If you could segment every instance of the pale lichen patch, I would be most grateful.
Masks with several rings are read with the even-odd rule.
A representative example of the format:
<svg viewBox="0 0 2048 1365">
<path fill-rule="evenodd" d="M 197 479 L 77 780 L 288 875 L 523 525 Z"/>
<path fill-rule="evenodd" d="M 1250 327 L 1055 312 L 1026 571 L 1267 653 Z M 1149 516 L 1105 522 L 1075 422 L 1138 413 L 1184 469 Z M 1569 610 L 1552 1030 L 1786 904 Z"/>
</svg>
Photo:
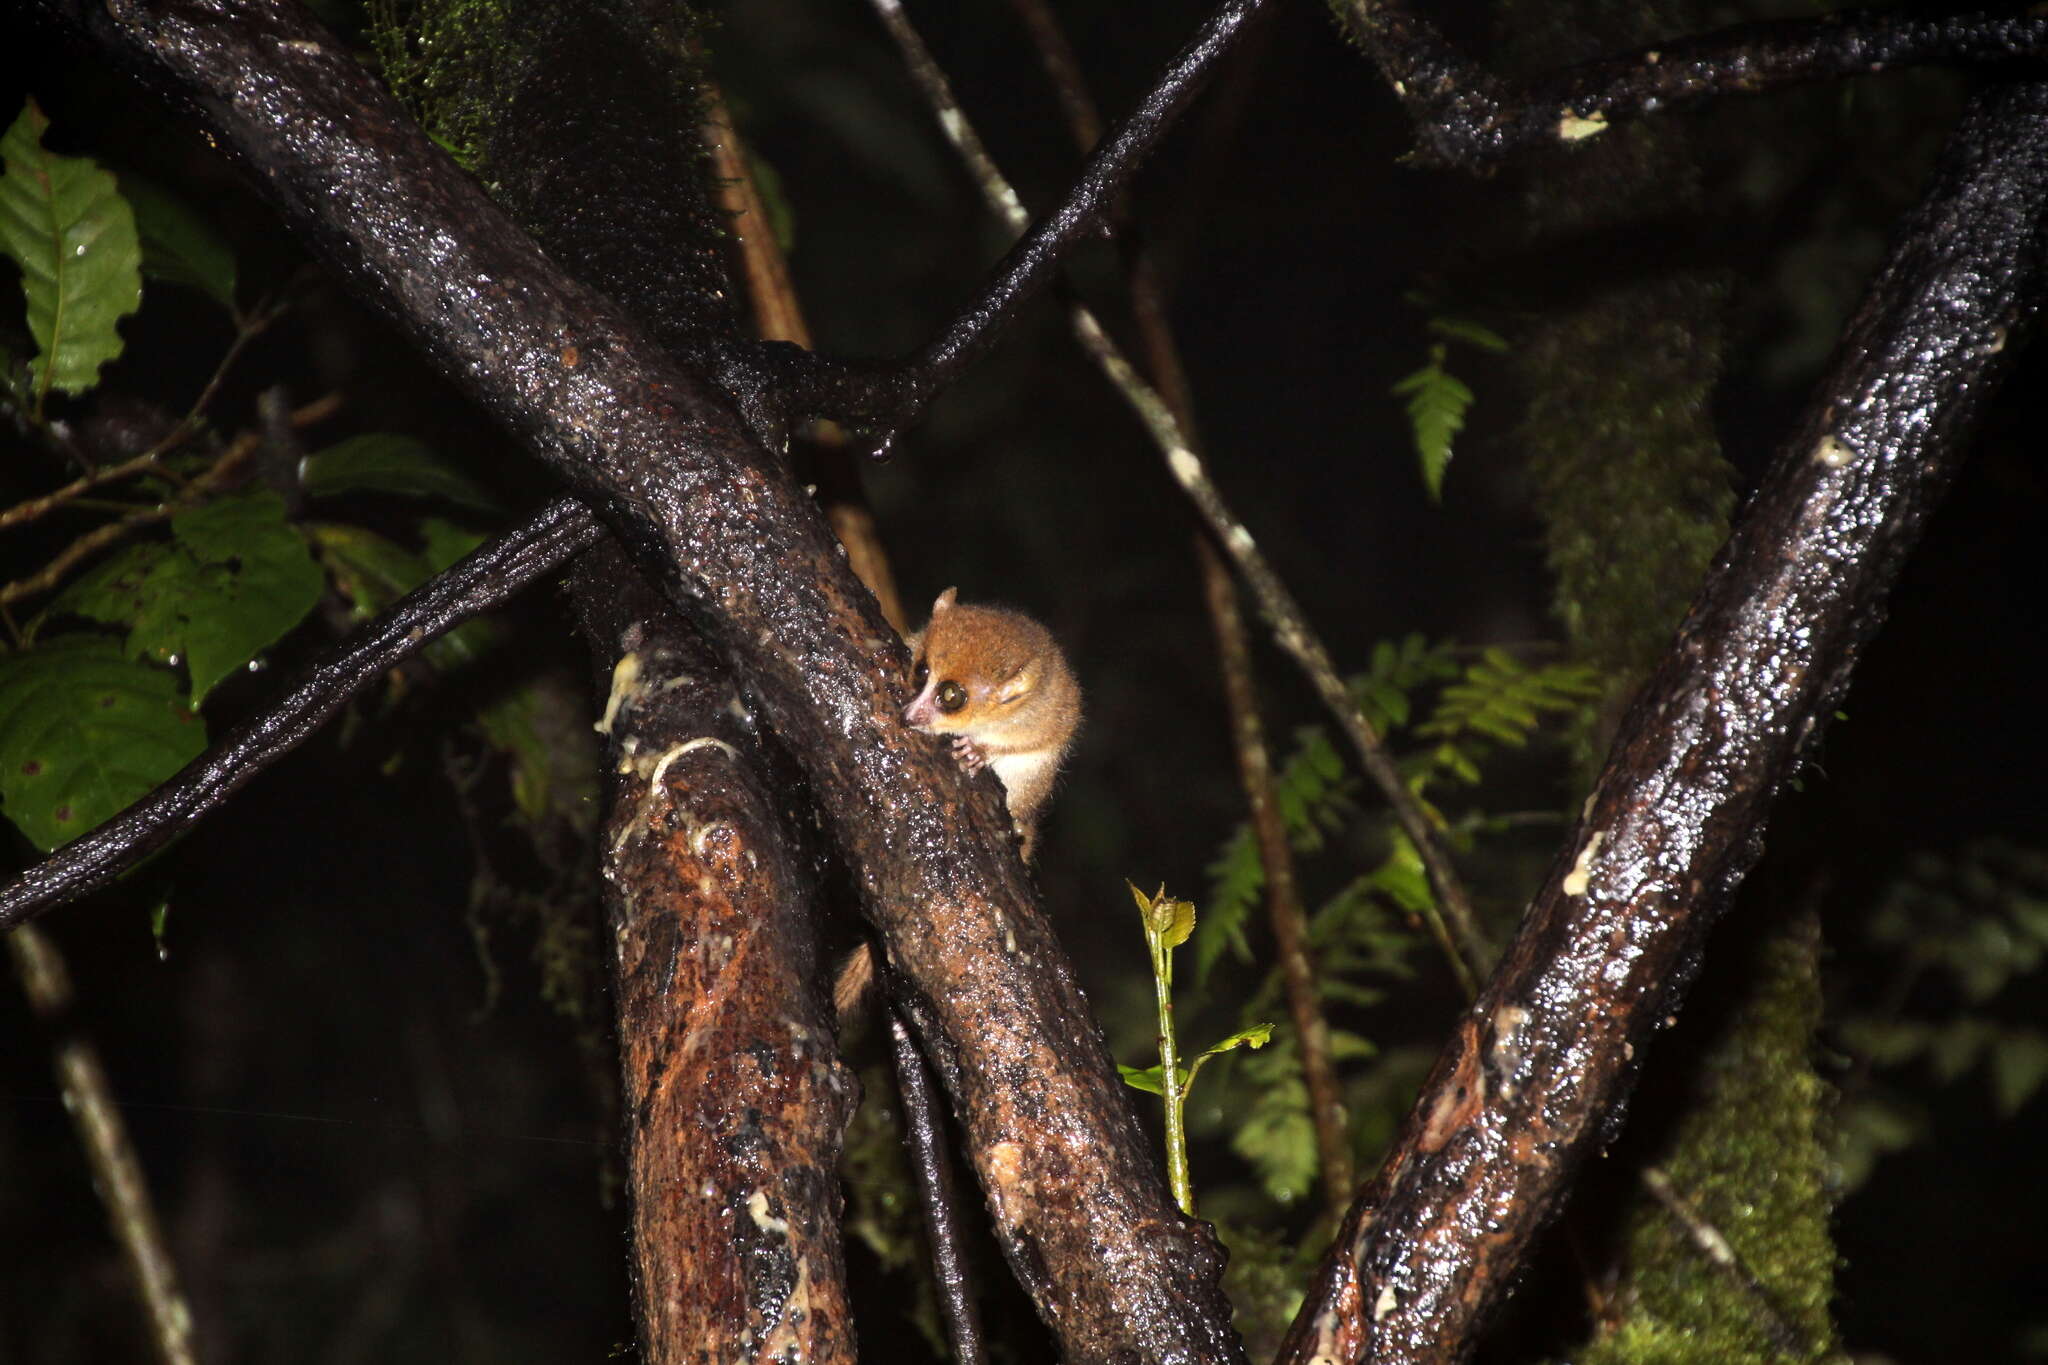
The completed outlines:
<svg viewBox="0 0 2048 1365">
<path fill-rule="evenodd" d="M 1591 835 L 1579 854 L 1572 869 L 1563 880 L 1561 889 L 1566 896 L 1581 896 L 1588 890 L 1592 862 L 1605 838 L 1604 831 L 1596 831 Z"/>
</svg>

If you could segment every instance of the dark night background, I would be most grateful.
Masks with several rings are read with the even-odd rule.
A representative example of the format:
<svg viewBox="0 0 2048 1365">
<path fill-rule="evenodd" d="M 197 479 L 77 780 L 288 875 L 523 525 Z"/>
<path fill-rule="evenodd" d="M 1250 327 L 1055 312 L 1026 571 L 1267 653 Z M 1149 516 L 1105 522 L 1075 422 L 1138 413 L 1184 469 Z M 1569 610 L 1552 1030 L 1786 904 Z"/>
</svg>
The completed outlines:
<svg viewBox="0 0 2048 1365">
<path fill-rule="evenodd" d="M 631 1341 L 622 1220 L 609 1148 L 602 1069 L 540 996 L 530 926 L 493 921 L 489 952 L 505 983 L 493 1000 L 464 909 L 475 864 L 446 772 L 464 705 L 460 695 L 365 701 L 124 890 L 46 918 L 78 977 L 78 1022 L 103 1048 L 202 1319 L 226 1361 L 599 1360 Z M 1361 667 L 1375 641 L 1415 631 L 1477 644 L 1555 638 L 1550 587 L 1516 437 L 1516 397 L 1499 361 L 1468 355 L 1460 372 L 1479 397 L 1438 507 L 1426 498 L 1392 384 L 1422 362 L 1425 290 L 1445 311 L 1484 309 L 1486 266 L 1542 156 L 1484 182 L 1398 164 L 1409 143 L 1400 112 L 1316 6 L 1284 4 L 1187 118 L 1139 185 L 1138 215 L 1160 255 L 1216 475 L 1345 667 Z M 1058 309 L 1040 304 L 866 483 L 912 613 L 945 586 L 1030 609 L 1066 643 L 1090 698 L 1086 729 L 1044 833 L 1039 878 L 1122 1058 L 1146 1043 L 1143 949 L 1122 880 L 1200 897 L 1205 867 L 1241 816 L 1212 644 L 1188 543 L 1193 524 L 1134 421 L 1073 345 Z M 1770 905 L 1804 897 L 1822 910 L 1831 1007 L 1873 1007 L 1890 968 L 1862 938 L 1863 917 L 1918 853 L 1949 854 L 1986 837 L 2045 848 L 2039 679 L 2048 673 L 2040 590 L 2042 359 L 2036 347 L 1997 402 L 1982 442 L 1906 573 L 1817 764 L 1776 810 L 1766 858 L 1720 935 L 1741 935 Z M 920 345 L 971 292 L 1003 247 L 862 5 L 763 0 L 730 7 L 707 40 L 741 129 L 776 176 L 793 220 L 796 283 L 824 350 L 886 356 Z M 1767 459 L 1959 105 L 1963 78 L 1909 73 L 1706 109 L 1709 220 L 1635 242 L 1603 268 L 1629 272 L 1679 255 L 1723 277 L 1734 324 L 1714 408 L 1740 495 Z M 1924 1072 L 1897 1077 L 1929 1127 L 1840 1206 L 1840 1324 L 1852 1351 L 1899 1362 L 1997 1361 L 2047 1356 L 2043 1096 L 2002 1120 L 1978 1074 L 1941 1086 Z M 172 115 L 105 73 L 0 19 L 17 64 L 0 89 L 6 119 L 31 90 L 53 117 L 53 144 L 181 186 L 237 243 L 246 295 L 290 285 L 298 303 L 251 351 L 215 410 L 219 427 L 239 430 L 270 384 L 302 402 L 338 386 L 350 404 L 317 440 L 392 428 L 426 434 L 523 507 L 546 485 L 376 323 L 308 268 L 237 179 Z M 122 1275 L 28 1012 L 10 982 L 0 1007 L 0 1363 L 141 1359 Z M 1008 7 L 980 3 L 912 8 L 996 155 L 1035 209 L 1057 194 L 1078 161 Z M 166 289 L 149 293 L 105 386 L 183 409 L 231 333 L 218 310 Z M 1105 111 L 1125 109 L 1200 15 L 1182 4 L 1059 7 Z M 505 662 L 479 672 L 584 676 L 567 618 L 545 591 L 516 611 Z M 1298 677 L 1262 646 L 1259 677 L 1275 741 L 1322 718 Z M 324 638 L 316 621 L 208 706 L 218 728 Z M 1429 1042 L 1455 1008 L 1447 986 L 1424 980 L 1412 1005 L 1374 1024 L 1390 1042 Z M 1575 798 L 1569 756 L 1552 747 L 1517 768 L 1521 804 L 1559 809 Z M 28 574 L 80 527 L 6 532 L 0 578 Z M 0 471 L 8 504 L 56 480 L 11 433 Z M 1079 287 L 1116 319 L 1113 252 L 1103 244 L 1080 261 Z M 2038 981 L 2017 984 L 1988 1007 L 2013 1026 L 2046 1023 Z M 490 830 L 507 817 L 488 768 L 474 798 Z M 168 957 L 159 961 L 146 906 L 169 895 Z M 1197 1180 L 1240 1179 L 1222 1147 Z M 1961 1006 L 1928 984 L 1927 1013 Z M 1709 969 L 1695 1004 L 1726 984 Z"/>
</svg>

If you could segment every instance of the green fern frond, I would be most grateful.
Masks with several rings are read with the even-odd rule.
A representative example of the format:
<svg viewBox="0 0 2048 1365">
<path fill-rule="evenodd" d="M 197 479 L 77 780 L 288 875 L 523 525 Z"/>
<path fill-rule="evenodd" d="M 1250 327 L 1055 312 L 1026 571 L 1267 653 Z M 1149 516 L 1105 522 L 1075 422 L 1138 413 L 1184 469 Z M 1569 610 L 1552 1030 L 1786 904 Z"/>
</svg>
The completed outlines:
<svg viewBox="0 0 2048 1365">
<path fill-rule="evenodd" d="M 1442 344 L 1431 346 L 1427 363 L 1392 386 L 1389 394 L 1407 399 L 1405 408 L 1425 485 L 1432 501 L 1440 501 L 1442 482 L 1452 456 L 1455 438 L 1465 425 L 1466 413 L 1476 398 L 1470 388 L 1445 369 L 1448 347 Z"/>
<path fill-rule="evenodd" d="M 1427 325 L 1428 330 L 1449 340 L 1462 342 L 1495 354 L 1505 354 L 1509 349 L 1509 343 L 1497 333 L 1477 323 L 1468 320 L 1441 316 L 1430 319 Z"/>
<path fill-rule="evenodd" d="M 1428 330 L 1443 339 L 1430 344 L 1425 365 L 1391 386 L 1390 394 L 1407 399 L 1406 409 L 1425 484 L 1432 501 L 1440 501 L 1442 481 L 1453 454 L 1453 444 L 1476 397 L 1470 387 L 1450 373 L 1446 365 L 1451 343 L 1459 342 L 1496 353 L 1507 351 L 1507 341 L 1477 323 L 1439 316 L 1428 321 Z"/>
<path fill-rule="evenodd" d="M 1413 693 L 1424 687 L 1456 677 L 1459 672 L 1454 647 L 1448 643 L 1432 643 L 1420 633 L 1412 633 L 1399 641 L 1383 640 L 1376 643 L 1367 670 L 1347 680 L 1348 693 L 1383 739 L 1411 722 Z"/>
<path fill-rule="evenodd" d="M 1238 826 L 1215 861 L 1206 869 L 1209 889 L 1204 902 L 1207 908 L 1196 925 L 1193 941 L 1196 987 L 1205 988 L 1215 964 L 1227 950 L 1238 962 L 1251 962 L 1252 954 L 1245 927 L 1265 884 L 1264 866 L 1253 829 L 1248 822 Z"/>
<path fill-rule="evenodd" d="M 1318 851 L 1354 808 L 1355 779 L 1349 777 L 1327 734 L 1316 727 L 1305 727 L 1297 732 L 1296 747 L 1274 776 L 1273 799 L 1294 848 L 1302 853 Z M 1197 987 L 1207 984 L 1210 971 L 1226 950 L 1244 963 L 1253 960 L 1246 927 L 1265 885 L 1265 871 L 1255 832 L 1248 821 L 1238 826 L 1208 869 L 1209 891 L 1192 941 Z"/>
<path fill-rule="evenodd" d="M 1465 670 L 1459 681 L 1445 688 L 1431 717 L 1416 730 L 1419 736 L 1438 740 L 1429 765 L 1418 772 L 1421 783 L 1441 774 L 1472 785 L 1479 781 L 1478 763 L 1488 742 L 1514 748 L 1523 748 L 1546 716 L 1568 715 L 1582 711 L 1599 696 L 1600 686 L 1596 670 L 1584 664 L 1556 663 L 1533 668 L 1503 649 L 1489 648 Z"/>
</svg>

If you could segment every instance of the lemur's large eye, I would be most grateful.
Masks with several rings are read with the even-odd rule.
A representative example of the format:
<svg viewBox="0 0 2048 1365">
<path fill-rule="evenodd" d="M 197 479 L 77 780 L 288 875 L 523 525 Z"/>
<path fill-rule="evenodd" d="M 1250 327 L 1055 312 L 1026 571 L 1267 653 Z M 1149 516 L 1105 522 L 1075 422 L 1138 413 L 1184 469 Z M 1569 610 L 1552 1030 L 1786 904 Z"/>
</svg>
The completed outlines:
<svg viewBox="0 0 2048 1365">
<path fill-rule="evenodd" d="M 926 661 L 920 657 L 915 663 L 914 667 L 913 684 L 915 690 L 921 693 L 926 683 L 929 675 L 929 669 Z"/>
<path fill-rule="evenodd" d="M 941 683 L 936 692 L 936 701 L 941 711 L 951 714 L 960 711 L 967 703 L 967 693 L 957 682 L 949 680 Z"/>
</svg>

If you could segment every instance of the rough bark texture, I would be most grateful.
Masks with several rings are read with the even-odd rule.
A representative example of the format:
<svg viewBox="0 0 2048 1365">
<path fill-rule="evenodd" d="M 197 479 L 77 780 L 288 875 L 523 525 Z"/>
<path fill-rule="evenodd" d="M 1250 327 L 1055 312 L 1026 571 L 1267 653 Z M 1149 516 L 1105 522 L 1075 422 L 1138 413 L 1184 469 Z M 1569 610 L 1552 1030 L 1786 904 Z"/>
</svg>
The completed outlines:
<svg viewBox="0 0 2048 1365">
<path fill-rule="evenodd" d="M 1521 932 L 1437 1064 L 1383 1171 L 1355 1204 L 1290 1333 L 1281 1360 L 1447 1362 L 1467 1357 L 1488 1312 L 1504 1298 L 1530 1240 L 1554 1210 L 1581 1158 L 1617 1129 L 1641 1054 L 1693 975 L 1710 925 L 1759 855 L 1766 810 L 1842 697 L 1861 648 L 1881 619 L 1884 595 L 1963 453 L 1977 417 L 2038 305 L 2048 190 L 2048 85 L 2023 83 L 1979 97 L 1952 138 L 1928 195 L 1904 224 L 1798 434 L 1789 442 L 1721 556 L 1668 654 L 1629 712 L 1581 823 L 1527 914 Z"/>
<path fill-rule="evenodd" d="M 838 1158 L 855 1084 L 835 1059 L 829 1016 L 807 984 L 819 977 L 811 908 L 816 894 L 771 797 L 766 756 L 742 716 L 728 672 L 608 535 L 580 560 L 570 582 L 603 688 L 612 687 L 613 799 L 603 850 L 625 1112 L 634 1277 L 642 1354 L 650 1362 L 850 1359 L 854 1349 L 842 1260 Z M 421 84 L 466 111 L 485 181 L 556 262 L 628 309 L 672 355 L 704 358 L 734 338 L 720 227 L 703 194 L 693 67 L 665 6 L 600 0 L 582 5 L 530 4 L 511 12 L 457 8 L 471 41 L 445 58 L 434 43 L 420 60 Z"/>
<path fill-rule="evenodd" d="M 837 1055 L 829 1014 L 814 984 L 820 979 L 807 885 L 762 772 L 765 758 L 726 673 L 699 638 L 608 544 L 582 557 L 571 582 L 578 615 L 608 678 L 613 802 L 602 836 L 629 1158 L 635 1282 L 644 1358 L 651 1362 L 852 1360 L 854 1352 L 840 1250 L 838 1163 L 841 1136 L 858 1088 Z"/>
<path fill-rule="evenodd" d="M 799 484 L 747 435 L 723 393 L 674 361 L 602 297 L 562 275 L 298 8 L 252 0 L 103 5 L 82 0 L 45 0 L 31 8 L 89 36 L 109 58 L 197 107 L 213 135 L 242 158 L 287 219 L 367 298 L 380 305 L 446 375 L 600 510 L 679 606 L 709 625 L 748 700 L 797 760 L 903 980 L 926 1047 L 952 1097 L 1008 1259 L 1072 1361 L 1240 1359 L 1217 1283 L 1222 1261 L 1206 1229 L 1176 1211 L 1063 956 L 1028 886 L 993 779 L 968 780 L 934 743 L 900 724 L 908 661 Z"/>
</svg>

